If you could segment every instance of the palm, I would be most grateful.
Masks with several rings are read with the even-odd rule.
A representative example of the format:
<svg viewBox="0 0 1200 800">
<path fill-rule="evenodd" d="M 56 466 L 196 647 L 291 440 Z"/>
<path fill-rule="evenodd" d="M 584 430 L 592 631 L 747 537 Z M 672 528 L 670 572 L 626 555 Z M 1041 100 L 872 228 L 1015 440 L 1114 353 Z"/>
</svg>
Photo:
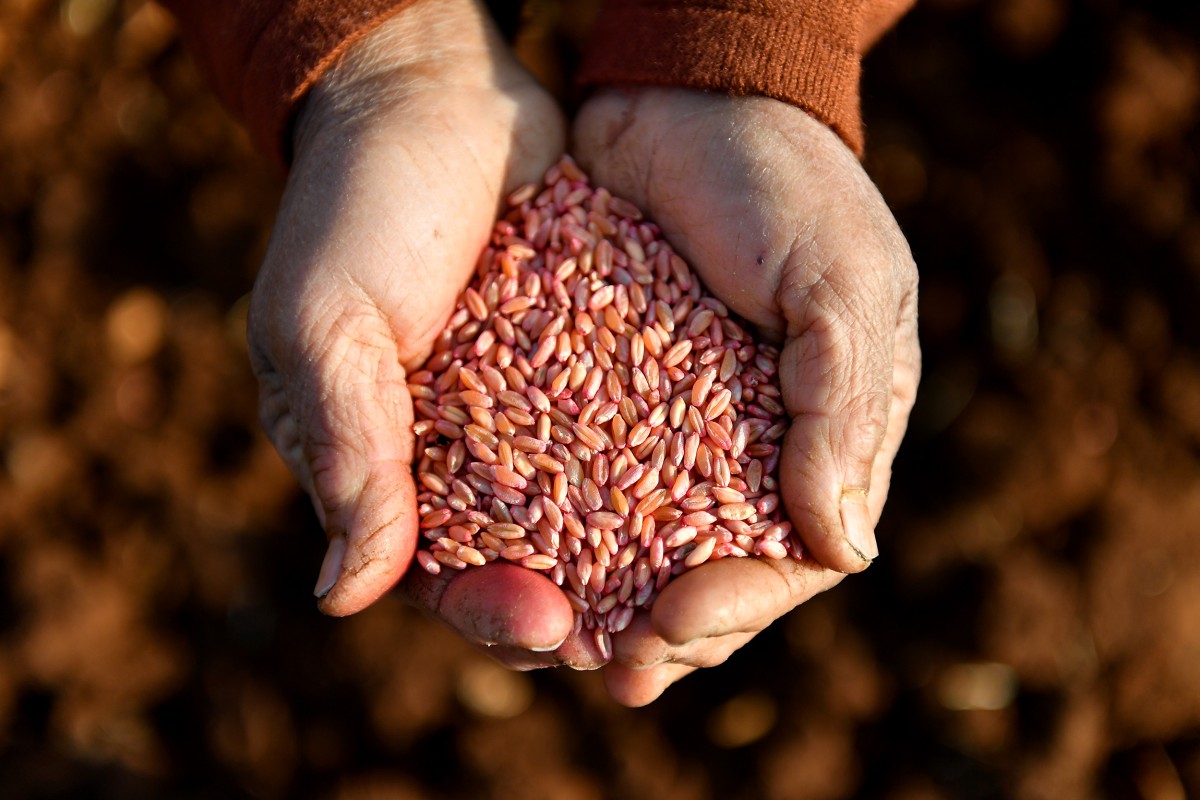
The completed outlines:
<svg viewBox="0 0 1200 800">
<path fill-rule="evenodd" d="M 349 67 L 346 95 L 316 93 L 300 124 L 295 161 L 252 302 L 249 344 L 262 389 L 261 411 L 267 432 L 311 497 L 332 544 L 318 589 L 326 613 L 345 615 L 365 607 L 395 585 L 411 563 L 418 536 L 412 425 L 413 407 L 406 376 L 428 356 L 473 269 L 503 195 L 521 183 L 538 178 L 562 151 L 563 123 L 551 99 L 514 63 L 489 45 L 479 58 L 488 66 L 461 79 L 426 69 L 415 73 L 376 72 L 364 80 Z M 422 574 L 409 589 L 410 595 L 476 641 L 512 640 L 515 645 L 536 646 L 560 642 L 571 624 L 571 611 L 557 588 L 540 576 L 486 569 L 449 592 L 459 581 L 434 581 Z M 497 607 L 496 603 L 464 601 L 463 595 L 523 599 L 528 608 L 514 619 L 480 620 L 476 609 Z"/>
<path fill-rule="evenodd" d="M 781 379 L 793 425 L 785 441 L 780 478 L 789 515 L 818 564 L 729 560 L 711 564 L 670 584 L 651 615 L 617 643 L 618 659 L 630 666 L 659 665 L 637 673 L 618 664 L 610 673 L 610 688 L 633 703 L 651 698 L 689 667 L 717 663 L 778 616 L 869 563 L 871 542 L 847 541 L 846 530 L 871 531 L 883 508 L 892 463 L 912 403 L 920 363 L 915 334 L 915 274 L 906 244 L 877 192 L 847 149 L 829 131 L 802 111 L 765 98 L 727 98 L 674 89 L 600 94 L 583 109 L 576 122 L 576 153 L 598 183 L 644 207 L 717 296 L 770 337 L 782 340 Z"/>
</svg>

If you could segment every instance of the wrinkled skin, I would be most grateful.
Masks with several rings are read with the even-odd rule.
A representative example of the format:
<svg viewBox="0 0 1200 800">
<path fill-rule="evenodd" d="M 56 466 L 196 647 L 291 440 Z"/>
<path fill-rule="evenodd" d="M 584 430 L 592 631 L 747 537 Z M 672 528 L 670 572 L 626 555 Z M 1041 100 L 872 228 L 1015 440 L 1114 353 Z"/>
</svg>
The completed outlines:
<svg viewBox="0 0 1200 800">
<path fill-rule="evenodd" d="M 780 373 L 783 396 L 792 424 L 784 440 L 780 484 L 787 513 L 812 560 L 724 559 L 687 573 L 667 586 L 648 617 L 615 643 L 616 661 L 605 674 L 612 695 L 632 706 L 648 702 L 689 670 L 719 663 L 779 616 L 869 564 L 878 553 L 874 532 L 887 495 L 892 465 L 914 401 L 921 366 L 916 327 L 916 271 L 908 246 L 880 195 L 848 148 L 826 127 L 798 108 L 764 97 L 739 98 L 678 89 L 643 88 L 600 92 L 586 104 L 576 119 L 574 151 L 593 180 L 644 209 L 715 294 L 769 338 L 782 343 Z"/>
<path fill-rule="evenodd" d="M 418 537 L 413 462 L 413 409 L 405 377 L 424 362 L 474 268 L 504 196 L 517 185 L 539 179 L 565 148 L 565 123 L 554 102 L 510 56 L 483 9 L 469 0 L 439 1 L 416 4 L 359 43 L 314 89 L 296 125 L 293 163 L 269 247 L 252 296 L 249 327 L 252 364 L 261 385 L 260 414 L 266 432 L 310 497 L 331 542 L 316 588 L 322 612 L 338 616 L 356 613 L 391 590 L 410 567 Z M 409 596 L 476 642 L 536 651 L 558 646 L 570 630 L 572 614 L 560 591 L 541 576 L 516 568 L 480 570 L 449 585 L 421 574 L 405 586 Z"/>
<path fill-rule="evenodd" d="M 782 489 L 788 512 L 812 557 L 802 563 L 731 559 L 704 566 L 670 583 L 653 608 L 614 640 L 615 659 L 605 666 L 589 636 L 571 637 L 572 612 L 560 590 L 541 574 L 503 563 L 437 577 L 411 567 L 418 539 L 411 403 L 405 376 L 422 365 L 470 275 L 504 196 L 518 185 L 538 179 L 565 149 L 565 122 L 551 99 L 511 57 L 480 6 L 469 0 L 425 1 L 411 7 L 356 45 L 313 91 L 296 126 L 294 164 L 252 300 L 249 333 L 264 428 L 313 503 L 331 543 L 315 587 L 322 612 L 340 616 L 359 611 L 398 585 L 401 594 L 513 669 L 555 665 L 603 669 L 612 696 L 628 705 L 644 705 L 693 668 L 720 663 L 778 616 L 868 564 L 876 551 L 872 532 L 885 500 L 890 469 L 915 392 L 919 360 L 915 330 L 915 271 L 904 239 L 852 154 L 830 131 L 803 112 L 775 101 L 653 89 L 600 93 L 581 110 L 574 150 L 595 181 L 645 208 L 717 296 L 784 346 L 781 370 L 792 427 L 785 441 Z"/>
</svg>

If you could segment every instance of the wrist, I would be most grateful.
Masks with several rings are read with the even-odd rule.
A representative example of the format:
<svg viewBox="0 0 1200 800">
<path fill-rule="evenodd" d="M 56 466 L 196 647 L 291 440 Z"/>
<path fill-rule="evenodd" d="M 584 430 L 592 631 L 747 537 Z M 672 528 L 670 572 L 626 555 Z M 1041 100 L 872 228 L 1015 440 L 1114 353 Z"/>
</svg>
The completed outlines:
<svg viewBox="0 0 1200 800">
<path fill-rule="evenodd" d="M 496 86 L 498 79 L 513 79 L 520 70 L 494 26 L 486 9 L 476 0 L 418 0 L 354 43 L 311 89 L 297 115 L 292 137 L 296 153 L 303 151 L 305 142 L 327 129 L 359 130 L 381 119 L 405 104 L 453 91 L 483 91 Z"/>
<path fill-rule="evenodd" d="M 653 161 L 659 168 L 671 163 L 684 170 L 700 156 L 720 152 L 739 161 L 761 161 L 779 151 L 789 152 L 798 147 L 810 153 L 816 147 L 838 154 L 849 164 L 858 160 L 840 137 L 827 124 L 803 108 L 767 96 L 745 96 L 680 87 L 614 85 L 599 88 L 585 104 L 576 119 L 574 132 L 577 150 L 588 169 L 602 168 L 598 160 L 644 165 Z M 652 199 L 644 197 L 638 199 L 646 204 Z"/>
</svg>

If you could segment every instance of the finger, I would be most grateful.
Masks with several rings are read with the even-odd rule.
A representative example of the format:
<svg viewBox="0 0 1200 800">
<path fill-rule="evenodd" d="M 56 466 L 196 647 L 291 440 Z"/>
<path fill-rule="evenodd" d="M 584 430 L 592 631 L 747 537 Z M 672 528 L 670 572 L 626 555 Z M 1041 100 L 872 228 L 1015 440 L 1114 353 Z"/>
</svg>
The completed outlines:
<svg viewBox="0 0 1200 800">
<path fill-rule="evenodd" d="M 411 561 L 417 536 L 416 491 L 412 476 L 412 405 L 389 327 L 374 308 L 349 302 L 334 309 L 323 308 L 295 328 L 295 334 L 277 339 L 290 343 L 277 354 L 261 348 L 255 362 L 276 365 L 287 412 L 275 429 L 293 433 L 272 436 L 318 507 L 329 541 L 314 591 L 323 612 L 340 617 L 360 610 L 394 586 Z"/>
<path fill-rule="evenodd" d="M 584 633 L 570 633 L 562 644 L 552 651 L 536 652 L 518 647 L 499 645 L 490 646 L 476 645 L 486 654 L 508 669 L 519 671 L 565 666 L 578 671 L 588 671 L 601 668 L 608 662 L 599 652 L 592 637 Z"/>
<path fill-rule="evenodd" d="M 651 614 L 652 629 L 669 645 L 679 646 L 699 640 L 742 633 L 757 633 L 790 610 L 840 582 L 845 575 L 825 568 L 811 560 L 748 558 L 726 558 L 684 573 L 669 583 L 655 602 Z"/>
<path fill-rule="evenodd" d="M 513 564 L 491 563 L 480 567 L 436 576 L 415 568 L 397 591 L 402 597 L 439 618 L 470 642 L 489 648 L 507 648 L 546 655 L 529 662 L 541 666 L 560 662 L 551 652 L 562 646 L 572 630 L 573 612 L 561 589 L 543 575 Z"/>
<path fill-rule="evenodd" d="M 554 653 L 559 663 L 572 669 L 582 671 L 593 670 L 601 668 L 611 660 L 611 651 L 607 654 L 601 652 L 593 631 L 582 630 L 568 636 L 567 640 Z"/>
<path fill-rule="evenodd" d="M 712 667 L 723 663 L 735 652 L 756 635 L 759 631 L 745 632 L 699 638 L 683 644 L 672 644 L 663 639 L 654 628 L 649 613 L 637 616 L 627 629 L 613 637 L 613 660 L 635 670 L 645 669 L 666 663 L 675 663 L 700 668 Z"/>
<path fill-rule="evenodd" d="M 536 652 L 517 647 L 498 645 L 487 646 L 475 644 L 476 648 L 505 668 L 514 671 L 523 672 L 560 666 L 562 665 L 552 652 Z"/>
<path fill-rule="evenodd" d="M 869 260 L 852 268 L 844 258 L 835 258 L 834 266 L 820 267 L 824 254 L 812 243 L 803 258 L 817 262 L 816 279 L 805 285 L 788 274 L 780 291 L 780 303 L 788 322 L 788 341 L 780 355 L 780 377 L 784 403 L 792 419 L 781 453 L 780 484 L 788 515 L 809 552 L 825 566 L 844 572 L 860 572 L 878 555 L 871 504 L 873 470 L 887 431 L 892 393 L 897 306 L 889 269 L 881 269 Z M 887 253 L 880 253 L 876 260 L 891 259 Z"/>
<path fill-rule="evenodd" d="M 606 688 L 614 700 L 628 707 L 639 707 L 644 706 L 655 700 L 672 684 L 694 671 L 695 667 L 679 664 L 667 663 L 639 670 L 632 669 L 622 664 L 614 662 L 606 666 L 602 672 Z"/>
<path fill-rule="evenodd" d="M 259 381 L 259 397 L 258 410 L 260 425 L 293 476 L 309 498 L 322 528 L 325 526 L 324 510 L 317 500 L 312 484 L 312 477 L 305 459 L 299 429 L 288 405 L 287 397 L 282 378 L 275 370 L 273 366 L 260 358 L 260 353 L 251 348 L 252 365 Z"/>
<path fill-rule="evenodd" d="M 892 395 L 886 433 L 875 462 L 871 483 L 872 488 L 869 503 L 872 520 L 877 524 L 890 488 L 893 463 L 902 442 L 915 401 L 921 373 L 921 355 L 918 337 L 916 313 L 917 304 L 915 291 L 907 295 L 902 303 L 899 323 L 897 327 L 893 374 Z"/>
</svg>

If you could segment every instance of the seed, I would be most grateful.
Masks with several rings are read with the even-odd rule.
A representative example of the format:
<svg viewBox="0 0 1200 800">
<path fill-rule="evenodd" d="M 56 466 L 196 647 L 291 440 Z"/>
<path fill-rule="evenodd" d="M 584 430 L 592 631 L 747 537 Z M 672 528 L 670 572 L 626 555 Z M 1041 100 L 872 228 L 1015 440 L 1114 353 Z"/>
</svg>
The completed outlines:
<svg viewBox="0 0 1200 800">
<path fill-rule="evenodd" d="M 668 414 L 668 407 L 666 403 L 659 403 L 651 412 L 646 421 L 653 427 L 661 426 L 666 421 Z"/>
<path fill-rule="evenodd" d="M 536 549 L 532 544 L 526 543 L 521 543 L 505 546 L 499 553 L 500 557 L 512 561 L 519 561 L 524 558 L 535 553 Z"/>
<path fill-rule="evenodd" d="M 639 502 L 635 508 L 635 512 L 644 516 L 647 516 L 653 513 L 669 499 L 669 492 L 665 489 L 657 489 L 645 495 Z M 658 473 L 650 473 L 656 475 Z"/>
<path fill-rule="evenodd" d="M 543 413 L 549 412 L 550 408 L 550 401 L 544 392 L 537 385 L 530 385 L 525 390 L 530 402 L 534 408 Z"/>
<path fill-rule="evenodd" d="M 490 408 L 494 405 L 491 397 L 481 392 L 472 390 L 465 390 L 460 393 L 460 396 L 466 405 L 471 406 L 477 406 L 483 408 Z"/>
<path fill-rule="evenodd" d="M 730 461 L 722 456 L 715 456 L 713 460 L 713 479 L 715 484 L 719 486 L 728 486 L 731 479 Z"/>
<path fill-rule="evenodd" d="M 776 491 L 781 439 L 787 427 L 778 384 L 778 348 L 755 343 L 722 302 L 706 294 L 684 262 L 630 203 L 591 186 L 575 162 L 565 158 L 539 183 L 515 189 L 468 286 L 425 367 L 409 376 L 415 418 L 420 521 L 425 542 L 416 559 L 427 572 L 478 566 L 498 558 L 543 572 L 565 590 L 576 615 L 574 630 L 591 629 L 602 658 L 612 657 L 611 635 L 629 627 L 636 608 L 646 607 L 673 576 L 713 558 L 747 556 L 800 558 Z"/>
<path fill-rule="evenodd" d="M 755 554 L 778 560 L 787 556 L 787 547 L 779 541 L 770 539 L 760 538 L 754 543 L 754 552 Z"/>
<path fill-rule="evenodd" d="M 717 543 L 717 537 L 707 537 L 697 540 L 696 547 L 686 557 L 684 561 L 685 566 L 691 568 L 703 563 L 709 559 Z"/>
<path fill-rule="evenodd" d="M 717 516 L 723 520 L 746 520 L 752 518 L 757 512 L 755 506 L 746 502 L 736 502 L 722 505 L 717 509 Z"/>
<path fill-rule="evenodd" d="M 721 503 L 744 503 L 746 499 L 745 495 L 735 489 L 722 486 L 716 486 L 711 489 L 711 493 L 716 500 Z"/>
<path fill-rule="evenodd" d="M 457 549 L 455 554 L 458 558 L 467 564 L 478 566 L 482 566 L 486 563 L 486 559 L 478 549 L 468 546 L 462 546 Z"/>
<path fill-rule="evenodd" d="M 652 430 L 650 423 L 646 420 L 640 421 L 631 428 L 626 438 L 627 445 L 632 448 L 636 448 L 645 442 L 649 437 Z"/>
<path fill-rule="evenodd" d="M 687 494 L 691 485 L 690 480 L 689 473 L 685 471 L 681 471 L 673 482 L 670 494 L 673 501 L 679 503 Z"/>
<path fill-rule="evenodd" d="M 762 534 L 762 538 L 778 541 L 783 541 L 790 531 L 785 527 L 783 523 L 769 525 Z"/>
<path fill-rule="evenodd" d="M 683 361 L 691 351 L 693 346 L 693 340 L 689 338 L 680 341 L 669 348 L 663 355 L 661 360 L 662 366 L 667 367 L 675 366 Z"/>
<path fill-rule="evenodd" d="M 553 568 L 558 563 L 557 559 L 547 555 L 539 553 L 535 553 L 521 558 L 519 563 L 526 568 L 536 570 L 545 570 Z"/>
<path fill-rule="evenodd" d="M 613 196 L 608 199 L 608 210 L 613 214 L 619 217 L 625 217 L 636 221 L 643 218 L 642 212 L 633 204 L 617 196 Z"/>
<path fill-rule="evenodd" d="M 731 348 L 726 350 L 722 359 L 718 375 L 718 379 L 723 383 L 727 382 L 733 377 L 736 367 L 736 357 L 733 349 Z"/>
<path fill-rule="evenodd" d="M 499 429 L 499 417 L 504 416 L 507 421 L 513 425 L 528 428 L 536 424 L 536 419 L 530 412 L 522 409 L 510 408 L 502 415 L 497 415 L 497 423 Z M 513 430 L 504 432 L 511 436 L 517 432 Z"/>
<path fill-rule="evenodd" d="M 723 389 L 713 396 L 706 407 L 704 413 L 705 420 L 714 420 L 722 414 L 728 407 L 731 400 L 732 394 L 728 389 Z"/>
<path fill-rule="evenodd" d="M 496 522 L 488 525 L 487 529 L 492 535 L 501 539 L 514 539 L 523 537 L 526 533 L 524 528 L 514 523 Z"/>
<path fill-rule="evenodd" d="M 583 485 L 582 492 L 586 506 L 592 511 L 598 511 L 603 507 L 604 503 L 603 498 L 597 485 L 591 478 L 585 478 Z"/>
<path fill-rule="evenodd" d="M 624 630 L 631 624 L 634 614 L 634 608 L 629 605 L 616 609 L 609 615 L 607 629 L 610 633 L 615 634 Z"/>
<path fill-rule="evenodd" d="M 715 369 L 709 368 L 699 377 L 693 385 L 691 395 L 691 406 L 698 408 L 703 405 L 714 382 L 716 375 Z"/>
<path fill-rule="evenodd" d="M 678 528 L 662 540 L 665 548 L 672 549 L 676 548 L 694 540 L 697 535 L 697 528 L 690 525 L 685 525 Z"/>
<path fill-rule="evenodd" d="M 512 443 L 513 447 L 522 452 L 529 454 L 540 454 L 546 451 L 548 444 L 543 440 L 530 436 L 518 435 L 513 438 Z"/>
<path fill-rule="evenodd" d="M 645 465 L 638 464 L 625 471 L 617 482 L 617 487 L 624 491 L 628 490 L 640 480 L 645 473 L 646 469 Z"/>
<path fill-rule="evenodd" d="M 469 543 L 472 537 L 477 531 L 476 529 L 467 527 L 462 525 L 455 524 L 449 526 L 446 530 L 447 537 L 454 543 Z M 456 549 L 455 547 L 446 547 L 452 551 Z"/>
<path fill-rule="evenodd" d="M 528 411 L 532 408 L 532 403 L 521 393 L 511 390 L 504 390 L 497 393 L 497 398 L 503 405 Z"/>
<path fill-rule="evenodd" d="M 602 530 L 614 530 L 620 527 L 624 522 L 624 518 L 620 515 L 614 512 L 594 511 L 586 515 L 587 525 Z"/>
<path fill-rule="evenodd" d="M 510 468 L 500 465 L 495 465 L 490 468 L 491 478 L 497 485 L 519 489 L 525 489 L 528 483 L 523 477 Z"/>
<path fill-rule="evenodd" d="M 732 440 L 728 431 L 727 431 L 714 420 L 710 420 L 705 423 L 705 429 L 710 440 L 722 450 L 727 451 L 731 449 L 732 445 Z"/>
<path fill-rule="evenodd" d="M 488 313 L 488 307 L 483 297 L 472 287 L 468 287 L 464 294 L 464 302 L 468 310 L 477 320 L 481 321 L 486 320 Z"/>
<path fill-rule="evenodd" d="M 498 445 L 499 440 L 493 432 L 477 424 L 469 424 L 463 429 L 467 438 L 493 448 Z"/>
<path fill-rule="evenodd" d="M 441 564 L 459 570 L 464 569 L 468 566 L 467 562 L 460 559 L 455 555 L 445 550 L 432 551 L 433 557 Z"/>
<path fill-rule="evenodd" d="M 776 399 L 764 393 L 760 393 L 757 398 L 759 405 L 772 416 L 778 417 L 784 413 L 784 408 Z"/>
<path fill-rule="evenodd" d="M 423 529 L 432 529 L 440 527 L 446 524 L 454 514 L 448 509 L 438 509 L 427 514 L 420 520 L 420 527 Z"/>
<path fill-rule="evenodd" d="M 747 444 L 749 432 L 749 426 L 744 420 L 739 422 L 735 425 L 731 434 L 731 445 L 729 449 L 730 456 L 734 458 L 740 457 Z"/>
<path fill-rule="evenodd" d="M 436 558 L 433 553 L 423 550 L 418 550 L 417 555 L 418 563 L 425 571 L 433 575 L 438 575 L 441 570 L 440 562 Z"/>
<path fill-rule="evenodd" d="M 712 311 L 708 309 L 699 309 L 691 318 L 687 330 L 688 336 L 694 338 L 698 336 L 709 328 L 714 316 Z"/>
<path fill-rule="evenodd" d="M 659 470 L 656 468 L 652 469 L 647 469 L 644 475 L 634 486 L 632 490 L 633 497 L 642 498 L 655 489 L 659 484 L 661 477 Z"/>
<path fill-rule="evenodd" d="M 607 662 L 611 660 L 612 656 L 612 648 L 611 635 L 605 628 L 597 627 L 594 634 L 594 638 L 597 649 L 602 661 Z"/>
<path fill-rule="evenodd" d="M 746 470 L 746 479 L 747 485 L 751 492 L 757 492 L 760 488 L 763 475 L 763 467 L 761 461 L 756 459 L 751 461 Z"/>
<path fill-rule="evenodd" d="M 678 429 L 682 426 L 688 407 L 682 396 L 678 396 L 672 401 L 669 413 L 669 421 L 672 428 Z"/>
<path fill-rule="evenodd" d="M 420 473 L 419 479 L 421 484 L 426 488 L 438 495 L 446 495 L 449 490 L 444 480 L 432 472 Z"/>
<path fill-rule="evenodd" d="M 538 469 L 548 473 L 562 473 L 565 468 L 562 462 L 552 456 L 540 453 L 531 455 L 529 458 L 530 463 Z"/>
<path fill-rule="evenodd" d="M 615 512 L 624 516 L 629 514 L 629 507 L 628 500 L 623 492 L 616 486 L 610 488 L 610 502 L 612 507 Z"/>
<path fill-rule="evenodd" d="M 577 423 L 572 423 L 572 430 L 581 442 L 594 451 L 601 451 L 605 449 L 605 443 L 603 437 L 594 429 L 585 424 Z"/>
<path fill-rule="evenodd" d="M 434 422 L 434 430 L 439 434 L 449 439 L 459 439 L 463 437 L 464 431 L 461 426 L 445 419 L 439 419 Z"/>
<path fill-rule="evenodd" d="M 683 515 L 681 520 L 684 524 L 698 527 L 708 527 L 717 521 L 718 517 L 706 511 L 698 511 Z"/>
</svg>

